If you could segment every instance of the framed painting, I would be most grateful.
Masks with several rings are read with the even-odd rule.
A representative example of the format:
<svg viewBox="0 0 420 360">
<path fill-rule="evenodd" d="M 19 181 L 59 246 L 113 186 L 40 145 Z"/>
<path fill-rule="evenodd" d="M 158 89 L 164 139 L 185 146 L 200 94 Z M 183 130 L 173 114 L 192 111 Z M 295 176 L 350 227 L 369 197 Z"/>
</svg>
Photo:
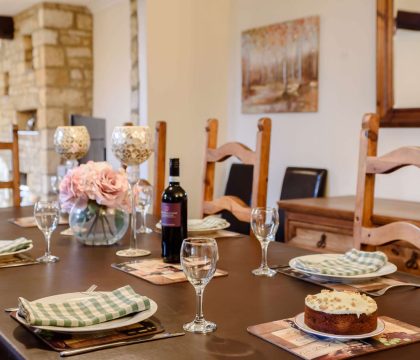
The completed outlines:
<svg viewBox="0 0 420 360">
<path fill-rule="evenodd" d="M 314 112 L 318 110 L 318 69 L 319 47 L 319 16 L 313 16 L 243 31 L 241 40 L 242 60 L 242 113 Z"/>
</svg>

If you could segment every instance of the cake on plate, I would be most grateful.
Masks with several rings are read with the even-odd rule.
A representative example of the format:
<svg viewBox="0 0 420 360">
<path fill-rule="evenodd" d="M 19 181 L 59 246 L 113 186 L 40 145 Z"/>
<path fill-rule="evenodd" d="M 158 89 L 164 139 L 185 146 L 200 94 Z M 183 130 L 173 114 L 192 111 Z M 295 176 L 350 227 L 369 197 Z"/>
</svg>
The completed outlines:
<svg viewBox="0 0 420 360">
<path fill-rule="evenodd" d="M 338 335 L 356 335 L 368 333 L 374 331 L 377 326 L 377 305 L 375 301 L 368 296 L 356 292 L 346 291 L 340 291 L 322 290 L 320 294 L 308 295 L 305 300 L 304 323 L 312 329 L 326 333 Z"/>
</svg>

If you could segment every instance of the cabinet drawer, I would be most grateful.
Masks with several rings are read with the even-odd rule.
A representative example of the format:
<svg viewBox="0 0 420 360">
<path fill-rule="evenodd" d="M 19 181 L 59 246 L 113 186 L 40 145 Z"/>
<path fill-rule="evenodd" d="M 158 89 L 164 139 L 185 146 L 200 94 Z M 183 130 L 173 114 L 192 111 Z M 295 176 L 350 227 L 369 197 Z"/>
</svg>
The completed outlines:
<svg viewBox="0 0 420 360">
<path fill-rule="evenodd" d="M 321 252 L 343 253 L 353 247 L 353 238 L 351 234 L 343 233 L 343 229 L 337 229 L 333 227 L 312 225 L 303 223 L 293 222 L 288 224 L 291 231 L 291 240 L 286 243 L 289 245 Z"/>
<path fill-rule="evenodd" d="M 417 249 L 406 243 L 402 241 L 395 242 L 395 243 L 377 247 L 377 250 L 383 251 L 387 255 L 390 262 L 394 263 L 397 267 L 399 271 L 401 271 L 417 275 L 420 275 L 420 249 Z"/>
</svg>

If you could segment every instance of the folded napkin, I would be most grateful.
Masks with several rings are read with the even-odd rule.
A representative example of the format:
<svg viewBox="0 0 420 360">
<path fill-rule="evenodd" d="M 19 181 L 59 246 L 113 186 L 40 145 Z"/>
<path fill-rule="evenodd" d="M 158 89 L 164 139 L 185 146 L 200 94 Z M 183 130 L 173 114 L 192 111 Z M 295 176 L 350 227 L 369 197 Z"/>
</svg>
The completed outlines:
<svg viewBox="0 0 420 360">
<path fill-rule="evenodd" d="M 28 247 L 32 244 L 32 240 L 29 240 L 23 237 L 22 237 L 15 240 L 0 240 L 0 254 L 12 252 L 27 248 Z"/>
<path fill-rule="evenodd" d="M 377 271 L 387 263 L 387 257 L 384 253 L 379 251 L 373 252 L 368 252 L 352 249 L 343 255 L 331 260 L 327 259 L 320 262 L 305 261 L 300 259 L 295 259 L 295 264 L 296 268 L 306 271 L 314 272 L 312 273 L 340 276 L 351 276 L 371 273 Z"/>
<path fill-rule="evenodd" d="M 33 301 L 31 302 L 23 298 L 19 297 L 19 315 L 23 316 L 28 324 L 38 326 L 81 327 L 101 323 L 125 316 L 132 313 L 146 310 L 150 308 L 150 301 L 148 298 L 135 293 L 131 286 L 126 285 L 111 292 L 92 292 L 89 296 L 55 302 Z"/>
<path fill-rule="evenodd" d="M 225 219 L 213 216 L 208 216 L 203 219 L 199 220 L 193 220 L 188 222 L 188 230 L 192 231 L 197 230 L 201 230 L 212 229 L 222 227 L 226 225 L 229 225 L 227 221 Z"/>
</svg>

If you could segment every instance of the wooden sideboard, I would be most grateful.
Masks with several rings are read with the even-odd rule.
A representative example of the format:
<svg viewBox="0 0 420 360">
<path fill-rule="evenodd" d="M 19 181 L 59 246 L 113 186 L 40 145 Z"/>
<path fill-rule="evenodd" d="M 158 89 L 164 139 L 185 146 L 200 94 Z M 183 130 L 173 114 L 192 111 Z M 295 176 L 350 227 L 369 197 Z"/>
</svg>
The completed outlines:
<svg viewBox="0 0 420 360">
<path fill-rule="evenodd" d="M 279 207 L 285 211 L 285 242 L 293 246 L 320 252 L 333 252 L 341 253 L 353 248 L 353 223 L 355 200 L 355 196 L 342 196 L 338 197 L 313 198 L 290 200 L 283 200 L 278 202 Z M 420 226 L 420 203 L 406 201 L 383 199 L 375 199 L 375 209 L 373 219 L 374 224 L 380 225 L 395 221 L 408 221 L 413 222 Z M 384 251 L 392 262 L 396 264 L 400 270 L 420 275 L 420 250 L 402 241 L 398 241 L 391 244 L 379 247 L 378 250 Z"/>
</svg>

